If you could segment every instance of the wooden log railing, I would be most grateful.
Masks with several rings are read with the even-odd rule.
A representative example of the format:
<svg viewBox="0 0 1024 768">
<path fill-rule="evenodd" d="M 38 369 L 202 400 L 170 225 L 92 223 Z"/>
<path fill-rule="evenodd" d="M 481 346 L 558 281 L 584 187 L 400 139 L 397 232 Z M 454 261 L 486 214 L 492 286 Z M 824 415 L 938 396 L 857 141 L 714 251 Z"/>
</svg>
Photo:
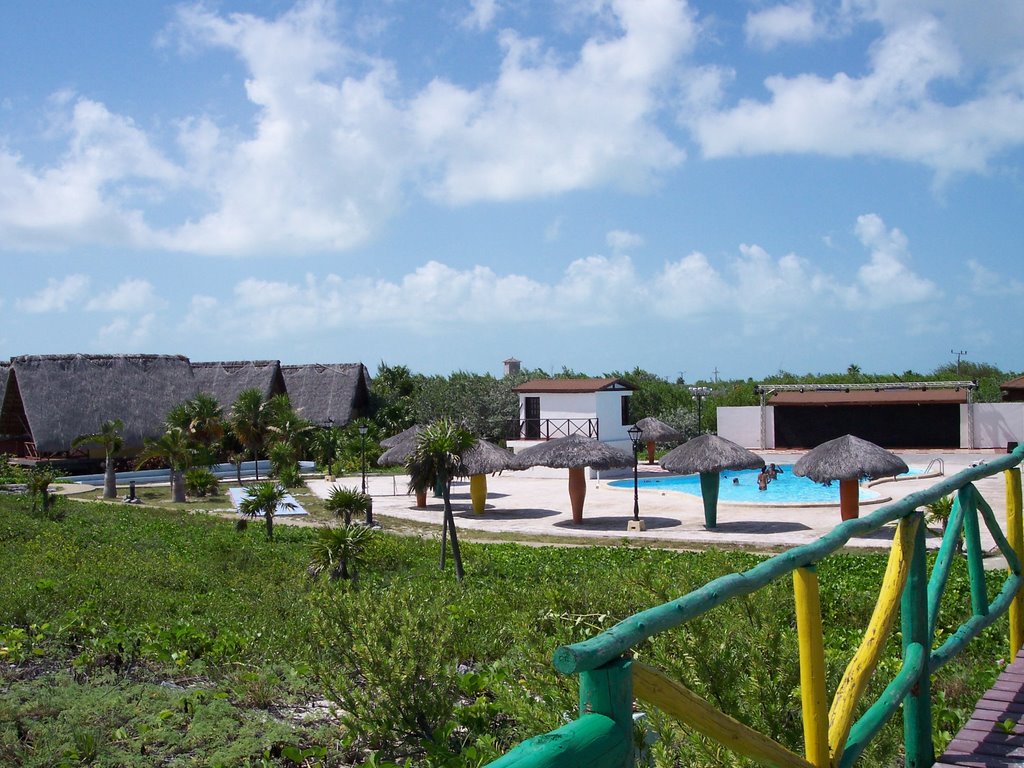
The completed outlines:
<svg viewBox="0 0 1024 768">
<path fill-rule="evenodd" d="M 527 740 L 491 764 L 491 768 L 553 768 L 558 765 L 621 768 L 634 765 L 633 697 L 647 702 L 726 747 L 761 764 L 792 768 L 849 768 L 902 704 L 903 709 L 905 765 L 909 768 L 927 768 L 933 764 L 930 677 L 1001 616 L 1009 612 L 1009 648 L 1012 658 L 1024 643 L 1024 600 L 1021 561 L 1024 556 L 1020 465 L 1024 457 L 1024 445 L 1003 457 L 970 468 L 861 518 L 843 522 L 825 536 L 771 558 L 746 571 L 725 575 L 675 600 L 637 613 L 590 639 L 557 649 L 552 662 L 559 672 L 580 675 L 580 718 L 555 731 Z M 793 574 L 805 747 L 803 756 L 734 719 L 661 672 L 632 659 L 631 648 L 656 634 L 679 626 L 734 598 L 748 595 L 789 574 Z M 823 634 L 816 564 L 844 547 L 851 538 L 869 533 L 896 522 L 896 532 L 876 605 L 862 639 L 836 689 L 831 706 L 827 706 Z M 937 648 L 933 648 L 939 609 L 954 557 L 964 540 L 971 594 L 971 616 Z M 855 722 L 854 717 L 899 615 L 902 638 L 902 666 L 880 695 Z M 930 577 L 927 570 L 923 506 L 955 493 L 953 508 Z M 985 581 L 980 533 L 982 520 L 1006 561 L 1009 573 L 999 592 L 990 603 Z M 975 487 L 977 480 L 1005 473 L 1007 526 L 1004 534 L 991 508 Z"/>
</svg>

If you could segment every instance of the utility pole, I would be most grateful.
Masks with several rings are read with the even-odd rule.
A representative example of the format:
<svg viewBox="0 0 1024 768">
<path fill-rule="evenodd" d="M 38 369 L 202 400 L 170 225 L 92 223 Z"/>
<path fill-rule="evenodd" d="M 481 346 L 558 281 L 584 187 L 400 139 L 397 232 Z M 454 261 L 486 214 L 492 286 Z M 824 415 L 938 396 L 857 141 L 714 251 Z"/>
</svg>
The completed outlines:
<svg viewBox="0 0 1024 768">
<path fill-rule="evenodd" d="M 967 352 L 963 350 L 959 351 L 951 350 L 951 354 L 956 356 L 956 363 L 957 367 L 956 369 L 958 378 L 960 377 L 961 367 L 961 358 L 966 356 Z"/>
</svg>

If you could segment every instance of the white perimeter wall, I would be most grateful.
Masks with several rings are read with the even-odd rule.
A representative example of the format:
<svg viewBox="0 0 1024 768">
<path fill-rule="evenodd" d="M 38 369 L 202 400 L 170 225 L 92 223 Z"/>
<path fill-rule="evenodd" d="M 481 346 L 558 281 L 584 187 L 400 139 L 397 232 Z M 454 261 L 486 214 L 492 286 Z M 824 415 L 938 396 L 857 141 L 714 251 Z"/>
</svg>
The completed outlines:
<svg viewBox="0 0 1024 768">
<path fill-rule="evenodd" d="M 732 407 L 718 407 L 716 411 L 718 435 L 749 449 L 759 449 L 761 440 L 761 426 L 760 422 L 761 412 L 760 406 L 734 406 Z M 767 422 L 767 434 L 768 444 L 765 448 L 770 449 L 774 448 L 774 408 L 770 406 L 765 408 L 765 415 Z"/>
<path fill-rule="evenodd" d="M 979 449 L 986 448 L 1005 448 L 1007 443 L 1013 441 L 1024 444 L 1024 403 L 980 403 L 974 405 L 974 447 Z M 963 404 L 960 408 L 961 434 L 961 448 L 969 448 L 967 425 L 967 406 Z"/>
</svg>

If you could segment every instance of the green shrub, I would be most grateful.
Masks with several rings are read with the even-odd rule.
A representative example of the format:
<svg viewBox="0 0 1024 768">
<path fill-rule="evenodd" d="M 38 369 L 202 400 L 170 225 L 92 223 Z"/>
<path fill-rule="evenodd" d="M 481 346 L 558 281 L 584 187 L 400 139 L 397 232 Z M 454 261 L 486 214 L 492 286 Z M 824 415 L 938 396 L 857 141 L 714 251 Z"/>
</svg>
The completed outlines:
<svg viewBox="0 0 1024 768">
<path fill-rule="evenodd" d="M 185 470 L 184 477 L 184 481 L 186 493 L 190 496 L 195 497 L 204 497 L 208 495 L 217 495 L 219 487 L 219 481 L 216 475 L 209 468 L 199 467 Z"/>
</svg>

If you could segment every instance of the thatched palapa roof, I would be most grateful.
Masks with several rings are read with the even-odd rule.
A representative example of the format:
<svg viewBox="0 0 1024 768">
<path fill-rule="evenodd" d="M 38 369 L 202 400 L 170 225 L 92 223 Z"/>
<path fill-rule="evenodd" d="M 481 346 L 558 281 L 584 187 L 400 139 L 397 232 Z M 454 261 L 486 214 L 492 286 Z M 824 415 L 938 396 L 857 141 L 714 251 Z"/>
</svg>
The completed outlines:
<svg viewBox="0 0 1024 768">
<path fill-rule="evenodd" d="M 679 441 L 684 439 L 684 434 L 668 424 L 653 417 L 647 417 L 637 421 L 635 426 L 641 430 L 640 441 L 658 443 Z"/>
<path fill-rule="evenodd" d="M 422 428 L 419 424 L 414 425 L 399 433 L 383 439 L 379 443 L 380 447 L 391 448 L 409 439 L 414 439 L 415 437 Z"/>
<path fill-rule="evenodd" d="M 192 362 L 191 366 L 197 392 L 203 392 L 214 396 L 225 411 L 231 407 L 242 390 L 254 388 L 260 390 L 265 399 L 286 392 L 285 385 L 279 361 L 273 360 L 256 361 L 204 362 Z"/>
<path fill-rule="evenodd" d="M 598 471 L 614 468 L 633 466 L 635 458 L 628 453 L 618 448 L 591 438 L 575 435 L 571 435 L 537 444 L 515 454 L 514 469 L 523 469 L 533 466 L 545 466 L 553 468 L 569 468 L 590 467 Z"/>
<path fill-rule="evenodd" d="M 365 409 L 368 401 L 368 375 L 362 363 L 348 364 L 326 364 L 282 365 L 281 370 L 291 404 L 301 417 L 319 426 L 343 426 L 349 423 Z"/>
<path fill-rule="evenodd" d="M 691 439 L 664 455 L 659 463 L 665 470 L 681 474 L 716 473 L 727 470 L 739 470 L 765 467 L 765 462 L 761 457 L 731 441 L 714 434 L 703 434 Z"/>
<path fill-rule="evenodd" d="M 72 441 L 80 435 L 98 432 L 104 421 L 120 419 L 124 422 L 124 448 L 129 450 L 142 448 L 144 438 L 157 437 L 164 432 L 164 419 L 171 408 L 192 396 L 194 391 L 191 367 L 186 357 L 174 355 L 73 355 L 18 356 L 12 359 L 8 388 L 17 390 L 18 397 L 7 397 L 4 401 L 19 402 L 21 414 L 3 413 L 3 421 L 22 420 L 39 453 L 60 453 L 69 451 Z"/>
<path fill-rule="evenodd" d="M 403 466 L 415 450 L 417 444 L 415 435 L 411 435 L 401 441 L 396 443 L 389 448 L 378 458 L 377 462 L 379 466 Z"/>
<path fill-rule="evenodd" d="M 821 444 L 800 458 L 794 466 L 793 473 L 798 476 L 805 476 L 818 483 L 828 483 L 832 481 L 857 480 L 865 476 L 873 478 L 893 476 L 907 472 L 909 468 L 904 461 L 889 451 L 873 443 L 851 435 L 846 435 Z"/>
<path fill-rule="evenodd" d="M 478 439 L 461 457 L 462 473 L 469 476 L 489 474 L 512 468 L 516 458 L 511 452 L 482 439 Z"/>
</svg>

